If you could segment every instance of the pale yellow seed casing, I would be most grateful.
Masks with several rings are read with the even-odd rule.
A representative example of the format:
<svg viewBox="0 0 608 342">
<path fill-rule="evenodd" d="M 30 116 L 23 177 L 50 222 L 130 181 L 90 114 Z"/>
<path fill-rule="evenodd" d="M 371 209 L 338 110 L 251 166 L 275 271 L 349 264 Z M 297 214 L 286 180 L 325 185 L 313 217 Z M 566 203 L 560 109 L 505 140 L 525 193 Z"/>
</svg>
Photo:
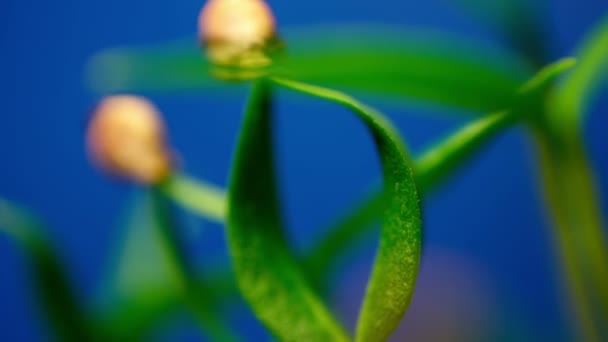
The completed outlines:
<svg viewBox="0 0 608 342">
<path fill-rule="evenodd" d="M 276 25 L 274 16 L 268 5 L 262 0 L 208 0 L 200 13 L 198 22 L 199 30 L 199 39 L 206 48 L 207 55 L 211 61 L 217 64 L 244 67 L 255 67 L 262 66 L 270 62 L 263 51 L 267 44 L 276 36 Z"/>
<path fill-rule="evenodd" d="M 116 176 L 143 184 L 157 184 L 166 178 L 172 171 L 172 163 L 170 151 L 167 147 L 165 128 L 160 114 L 156 107 L 149 101 L 141 97 L 124 95 L 108 97 L 102 100 L 96 109 L 89 123 L 87 134 L 87 142 L 89 154 L 93 162 L 104 171 Z"/>
</svg>

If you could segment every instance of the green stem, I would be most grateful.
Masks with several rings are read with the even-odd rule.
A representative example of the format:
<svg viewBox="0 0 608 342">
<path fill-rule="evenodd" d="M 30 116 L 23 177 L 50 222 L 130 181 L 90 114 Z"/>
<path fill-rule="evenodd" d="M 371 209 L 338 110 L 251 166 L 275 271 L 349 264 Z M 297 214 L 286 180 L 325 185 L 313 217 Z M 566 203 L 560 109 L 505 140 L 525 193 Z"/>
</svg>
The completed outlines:
<svg viewBox="0 0 608 342">
<path fill-rule="evenodd" d="M 487 142 L 505 129 L 518 122 L 520 117 L 508 111 L 502 111 L 487 116 L 470 123 L 427 151 L 418 158 L 416 162 L 417 180 L 422 193 L 426 193 L 432 188 L 438 185 L 452 175 L 481 149 L 487 145 Z"/>
<path fill-rule="evenodd" d="M 202 182 L 181 174 L 174 174 L 160 186 L 160 190 L 167 196 L 183 207 L 206 218 L 219 223 L 223 223 L 227 213 L 227 204 L 225 191 L 213 185 Z"/>
<path fill-rule="evenodd" d="M 598 207 L 591 169 L 579 133 L 555 134 L 545 128 L 536 131 L 536 138 L 539 149 L 542 177 L 547 201 L 556 228 L 555 241 L 562 265 L 567 288 L 571 297 L 570 302 L 575 312 L 574 318 L 578 323 L 580 334 L 586 341 L 600 341 L 607 332 L 602 330 L 605 323 L 602 318 L 608 317 L 608 256 L 606 248 L 606 239 L 602 227 L 602 216 Z"/>
<path fill-rule="evenodd" d="M 193 314 L 201 328 L 217 341 L 240 341 L 239 337 L 232 333 L 229 327 L 219 320 L 213 309 L 213 299 L 206 293 L 207 288 L 196 275 L 188 261 L 175 228 L 175 223 L 169 207 L 164 197 L 158 194 L 169 187 L 169 193 L 183 195 L 186 186 L 197 190 L 185 192 L 194 196 L 195 199 L 208 199 L 207 195 L 210 188 L 202 185 L 199 189 L 199 184 L 193 182 L 186 178 L 173 179 L 159 188 L 151 190 L 155 207 L 155 214 L 159 216 L 159 220 L 166 223 L 159 226 L 170 251 L 172 257 L 177 266 L 183 289 L 184 302 Z M 204 208 L 206 214 L 211 212 L 217 215 L 218 211 L 206 210 L 209 208 Z M 217 209 L 217 206 L 211 206 L 210 209 Z"/>
</svg>

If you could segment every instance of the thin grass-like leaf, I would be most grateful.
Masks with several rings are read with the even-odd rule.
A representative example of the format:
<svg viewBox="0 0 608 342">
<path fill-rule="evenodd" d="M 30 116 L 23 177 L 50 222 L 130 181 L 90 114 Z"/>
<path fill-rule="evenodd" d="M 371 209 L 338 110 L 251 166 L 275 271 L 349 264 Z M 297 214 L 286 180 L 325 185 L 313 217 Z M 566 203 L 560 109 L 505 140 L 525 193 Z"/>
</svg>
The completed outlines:
<svg viewBox="0 0 608 342">
<path fill-rule="evenodd" d="M 227 230 L 230 250 L 237 281 L 242 294 L 262 323 L 280 340 L 293 341 L 348 341 L 349 337 L 312 289 L 295 258 L 289 250 L 282 221 L 275 178 L 272 144 L 271 111 L 271 96 L 270 85 L 261 79 L 255 85 L 248 103 L 233 165 L 228 194 L 229 210 Z"/>
<path fill-rule="evenodd" d="M 88 314 L 80 299 L 75 292 L 68 277 L 66 268 L 55 249 L 44 235 L 42 228 L 38 220 L 20 208 L 0 198 L 0 232 L 14 240 L 27 259 L 33 278 L 37 296 L 40 301 L 44 313 L 52 328 L 56 338 L 63 341 L 93 341 L 101 338 L 92 332 Z"/>
<path fill-rule="evenodd" d="M 231 341 L 239 340 L 222 321 L 219 317 L 220 311 L 204 279 L 198 275 L 194 274 L 180 243 L 177 225 L 167 199 L 157 190 L 149 190 L 138 197 L 125 227 L 126 237 L 116 264 L 116 271 L 109 284 L 117 306 L 106 313 L 103 323 L 114 339 L 127 340 L 137 340 L 144 337 L 164 319 L 184 308 L 191 310 L 204 333 L 216 340 Z"/>
<path fill-rule="evenodd" d="M 105 328 L 116 338 L 136 340 L 148 334 L 150 329 L 171 313 L 178 309 L 182 286 L 178 266 L 173 258 L 159 226 L 161 224 L 154 215 L 154 206 L 150 194 L 142 191 L 134 200 L 125 223 L 122 241 L 112 266 L 112 274 L 104 287 L 103 302 L 112 304 L 107 308 L 102 308 L 105 313 L 102 320 Z"/>
<path fill-rule="evenodd" d="M 430 147 L 415 160 L 415 176 L 418 187 L 423 196 L 444 182 L 481 151 L 488 142 L 513 124 L 525 119 L 537 116 L 541 113 L 530 112 L 524 111 L 534 104 L 540 102 L 544 93 L 553 83 L 555 79 L 573 67 L 576 61 L 571 58 L 564 58 L 544 68 L 528 81 L 519 87 L 517 99 L 511 104 L 509 109 L 487 115 L 472 122 L 459 129 Z M 384 206 L 384 199 L 380 190 L 366 198 L 334 224 L 326 229 L 329 233 L 324 237 L 312 248 L 310 253 L 304 260 L 312 272 L 313 279 L 322 287 L 322 280 L 332 269 L 339 258 L 354 248 L 359 240 L 368 235 L 381 216 Z"/>
<path fill-rule="evenodd" d="M 410 303 L 415 287 L 421 252 L 421 229 L 422 225 L 419 198 L 408 154 L 398 133 L 383 115 L 340 92 L 283 79 L 274 79 L 275 83 L 293 90 L 334 102 L 351 110 L 368 128 L 373 137 L 382 163 L 386 204 L 382 218 L 383 223 L 380 244 L 359 318 L 356 336 L 356 341 L 385 341 L 398 326 Z"/>
</svg>

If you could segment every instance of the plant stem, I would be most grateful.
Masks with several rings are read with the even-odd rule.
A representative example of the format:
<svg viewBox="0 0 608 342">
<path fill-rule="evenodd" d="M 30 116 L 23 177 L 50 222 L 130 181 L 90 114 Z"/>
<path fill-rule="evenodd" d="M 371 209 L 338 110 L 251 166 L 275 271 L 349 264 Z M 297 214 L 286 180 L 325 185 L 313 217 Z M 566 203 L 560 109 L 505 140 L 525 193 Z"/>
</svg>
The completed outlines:
<svg viewBox="0 0 608 342">
<path fill-rule="evenodd" d="M 546 198 L 556 228 L 555 241 L 562 264 L 566 286 L 570 293 L 570 302 L 574 309 L 580 335 L 587 341 L 600 341 L 607 332 L 602 330 L 608 313 L 608 254 L 606 250 L 606 239 L 602 227 L 602 216 L 597 204 L 592 172 L 587 159 L 580 134 L 573 130 L 567 134 L 542 127 L 534 132 L 540 156 L 541 172 Z"/>
<path fill-rule="evenodd" d="M 484 117 L 473 122 L 467 125 L 428 150 L 417 159 L 416 166 L 417 181 L 421 192 L 426 193 L 434 187 L 438 185 L 452 175 L 482 148 L 486 146 L 488 141 L 493 138 L 498 134 L 518 121 L 518 116 L 509 111 L 501 111 Z"/>
<path fill-rule="evenodd" d="M 163 187 L 151 190 L 155 208 L 154 212 L 163 224 L 159 225 L 163 237 L 177 266 L 183 289 L 184 303 L 190 310 L 203 330 L 208 333 L 214 340 L 223 341 L 238 341 L 241 339 L 231 332 L 230 328 L 217 318 L 213 311 L 213 308 L 208 308 L 213 301 L 205 292 L 205 287 L 196 275 L 188 261 L 181 244 L 179 237 L 175 229 L 176 225 L 171 214 L 171 209 L 163 196 L 160 196 L 159 191 L 163 191 Z M 199 187 L 199 183 L 194 183 L 184 177 L 178 182 L 168 182 L 173 185 L 177 184 L 179 186 L 169 189 L 177 189 L 182 191 L 175 191 L 170 193 L 182 194 L 185 192 L 191 195 L 194 194 L 194 199 L 208 199 L 204 196 L 210 188 L 204 187 Z M 191 192 L 184 189 L 185 184 L 195 190 Z"/>
<path fill-rule="evenodd" d="M 219 223 L 223 223 L 227 213 L 227 204 L 225 191 L 213 185 L 194 179 L 182 174 L 174 174 L 160 186 L 160 190 L 167 196 L 185 208 L 204 217 Z"/>
</svg>

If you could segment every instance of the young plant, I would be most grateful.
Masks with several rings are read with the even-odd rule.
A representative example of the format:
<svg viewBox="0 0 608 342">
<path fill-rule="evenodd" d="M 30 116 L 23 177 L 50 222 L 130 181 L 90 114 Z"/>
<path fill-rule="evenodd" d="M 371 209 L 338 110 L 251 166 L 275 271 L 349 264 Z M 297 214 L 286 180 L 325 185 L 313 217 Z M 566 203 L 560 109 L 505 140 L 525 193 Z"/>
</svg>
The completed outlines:
<svg viewBox="0 0 608 342">
<path fill-rule="evenodd" d="M 504 11 L 470 0 L 488 13 L 521 13 L 526 25 L 514 25 L 504 18 L 491 22 L 514 49 L 488 62 L 477 57 L 481 48 L 447 36 L 419 38 L 420 33 L 366 29 L 312 33 L 282 42 L 271 10 L 262 0 L 209 0 L 199 16 L 199 38 L 209 60 L 205 61 L 190 47 L 170 46 L 159 49 L 127 49 L 107 51 L 95 57 L 90 67 L 98 88 L 108 92 L 142 91 L 154 89 L 213 89 L 222 86 L 216 79 L 252 83 L 226 192 L 179 172 L 173 162 L 159 111 L 143 97 L 119 96 L 104 98 L 91 120 L 87 137 L 93 161 L 105 171 L 140 185 L 146 192 L 128 232 L 155 232 L 146 239 L 134 233 L 118 266 L 117 278 L 130 276 L 122 305 L 100 314 L 82 306 L 72 290 L 63 266 L 47 239 L 41 239 L 26 214 L 9 203 L 0 201 L 0 228 L 18 241 L 32 260 L 46 311 L 60 337 L 73 340 L 138 339 L 181 307 L 193 315 L 205 334 L 220 341 L 241 339 L 221 318 L 221 308 L 230 296 L 241 295 L 262 324 L 279 340 L 314 341 L 387 341 L 406 313 L 415 290 L 422 249 L 422 208 L 426 193 L 448 181 L 495 136 L 517 124 L 530 132 L 538 149 L 547 202 L 554 217 L 556 244 L 573 308 L 573 322 L 579 340 L 598 341 L 608 337 L 605 324 L 608 316 L 608 256 L 602 222 L 581 131 L 583 112 L 608 65 L 608 20 L 600 25 L 574 57 L 547 64 L 543 30 L 533 10 L 516 1 L 498 1 Z M 274 94 L 282 89 L 348 109 L 366 128 L 373 138 L 382 168 L 382 185 L 327 231 L 327 235 L 305 255 L 296 255 L 288 240 L 275 172 L 273 132 Z M 385 115 L 347 94 L 320 84 L 393 98 L 429 103 L 478 114 L 472 121 L 420 155 L 413 158 L 401 136 Z M 347 332 L 324 299 L 324 287 L 335 261 L 378 222 L 382 222 L 380 242 L 355 332 Z M 183 249 L 179 226 L 169 202 L 210 220 L 224 224 L 234 275 L 200 276 Z M 141 268 L 152 260 L 163 270 L 161 277 L 151 282 Z M 143 246 L 151 246 L 145 259 L 135 262 L 143 253 L 132 252 Z M 120 70 L 120 78 L 112 78 Z"/>
</svg>

